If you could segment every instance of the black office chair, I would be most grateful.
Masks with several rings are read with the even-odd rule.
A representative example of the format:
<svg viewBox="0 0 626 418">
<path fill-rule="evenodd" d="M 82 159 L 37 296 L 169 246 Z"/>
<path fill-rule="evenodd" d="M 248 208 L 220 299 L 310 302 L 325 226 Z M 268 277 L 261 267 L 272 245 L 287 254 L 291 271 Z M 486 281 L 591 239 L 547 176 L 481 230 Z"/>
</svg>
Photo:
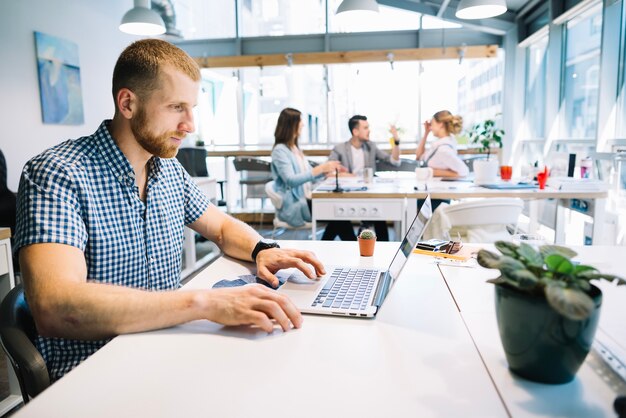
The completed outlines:
<svg viewBox="0 0 626 418">
<path fill-rule="evenodd" d="M 264 185 L 272 180 L 271 171 L 271 163 L 267 161 L 256 158 L 248 157 L 236 157 L 234 160 L 234 166 L 236 170 L 240 172 L 240 178 L 239 182 L 241 189 L 241 206 L 245 209 L 245 198 L 261 198 L 261 208 L 263 209 L 266 196 Z M 247 193 L 244 194 L 244 186 Z"/>
<path fill-rule="evenodd" d="M 206 160 L 206 150 L 202 148 L 180 148 L 176 157 L 191 177 L 209 177 Z M 217 201 L 218 206 L 226 206 L 226 202 L 224 199 L 224 186 L 225 180 L 219 180 L 218 182 L 220 189 L 220 193 L 221 199 Z"/>
<path fill-rule="evenodd" d="M 421 162 L 414 159 L 410 159 L 400 158 L 401 163 L 400 166 L 396 166 L 390 163 L 383 160 L 377 160 L 376 165 L 376 171 L 401 171 L 414 172 L 416 168 L 421 166 Z"/>
<path fill-rule="evenodd" d="M 51 385 L 48 370 L 43 358 L 35 346 L 34 342 L 37 336 L 36 327 L 24 294 L 23 286 L 19 284 L 9 292 L 0 305 L 0 341 L 3 348 L 8 357 L 17 377 L 25 404 Z"/>
</svg>

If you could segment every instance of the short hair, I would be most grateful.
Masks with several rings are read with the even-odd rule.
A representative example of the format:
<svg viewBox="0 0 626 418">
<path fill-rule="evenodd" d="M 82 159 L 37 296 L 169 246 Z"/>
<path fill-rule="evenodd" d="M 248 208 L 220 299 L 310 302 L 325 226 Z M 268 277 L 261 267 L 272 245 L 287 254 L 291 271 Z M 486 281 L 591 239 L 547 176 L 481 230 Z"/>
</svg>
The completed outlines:
<svg viewBox="0 0 626 418">
<path fill-rule="evenodd" d="M 443 110 L 434 114 L 433 117 L 437 122 L 443 123 L 446 130 L 449 134 L 453 134 L 455 135 L 461 132 L 463 124 L 463 118 L 458 115 L 453 115 L 447 110 Z"/>
<path fill-rule="evenodd" d="M 301 119 L 301 113 L 299 110 L 292 108 L 286 108 L 281 111 L 278 119 L 274 134 L 275 140 L 274 147 L 278 144 L 284 144 L 288 146 L 294 145 L 298 146 L 298 140 L 297 135 L 298 129 Z"/>
<path fill-rule="evenodd" d="M 160 73 L 164 67 L 169 66 L 184 73 L 194 81 L 199 81 L 201 77 L 199 66 L 187 53 L 170 43 L 157 39 L 144 39 L 135 42 L 128 46 L 120 55 L 113 70 L 112 93 L 115 102 L 118 92 L 123 88 L 127 88 L 142 98 L 148 97 L 152 92 L 160 87 Z"/>
<path fill-rule="evenodd" d="M 348 124 L 349 130 L 351 135 L 354 128 L 358 126 L 360 120 L 361 121 L 367 121 L 367 117 L 362 115 L 354 115 L 349 119 Z"/>
</svg>

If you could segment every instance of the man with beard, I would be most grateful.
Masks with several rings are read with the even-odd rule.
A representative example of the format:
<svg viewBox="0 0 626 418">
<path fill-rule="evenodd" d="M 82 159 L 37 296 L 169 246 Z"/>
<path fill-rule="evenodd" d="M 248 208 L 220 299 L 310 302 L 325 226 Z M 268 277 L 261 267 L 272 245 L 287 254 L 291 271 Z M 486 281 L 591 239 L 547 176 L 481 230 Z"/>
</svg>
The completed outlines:
<svg viewBox="0 0 626 418">
<path fill-rule="evenodd" d="M 297 267 L 311 278 L 325 273 L 321 262 L 311 252 L 281 249 L 274 242 L 266 242 L 249 226 L 223 213 L 208 201 L 174 157 L 186 134 L 194 131 L 193 110 L 198 97 L 200 74 L 197 64 L 182 50 L 164 41 L 151 39 L 134 42 L 123 51 L 116 64 L 113 76 L 114 118 L 104 121 L 93 135 L 61 143 L 29 161 L 24 168 L 19 186 L 16 248 L 19 252 L 26 294 L 39 334 L 36 344 L 47 364 L 51 379 L 55 381 L 96 351 L 115 335 L 163 328 L 198 319 L 205 319 L 227 325 L 253 325 L 271 333 L 276 322 L 284 331 L 302 324 L 301 314 L 289 299 L 264 286 L 256 284 L 238 288 L 179 291 L 183 232 L 185 224 L 218 244 L 227 255 L 256 263 L 259 277 L 276 287 L 279 283 L 274 273 L 282 268 Z"/>
<path fill-rule="evenodd" d="M 353 175 L 362 175 L 364 168 L 372 168 L 375 173 L 376 169 L 376 161 L 379 160 L 388 162 L 399 167 L 401 164 L 400 157 L 399 138 L 396 128 L 392 127 L 391 131 L 395 141 L 395 145 L 390 154 L 379 149 L 374 142 L 370 142 L 370 129 L 367 117 L 360 115 L 354 115 L 349 119 L 348 124 L 351 135 L 350 140 L 335 146 L 330 155 L 328 160 L 335 160 L 340 162 Z M 350 224 L 349 221 L 330 221 L 331 228 L 327 227 L 321 240 L 333 240 L 337 234 L 338 230 L 345 229 L 345 223 Z M 387 226 L 385 221 L 376 221 L 371 223 L 373 224 L 379 241 L 388 241 L 388 235 Z M 369 227 L 363 223 L 361 229 Z"/>
</svg>

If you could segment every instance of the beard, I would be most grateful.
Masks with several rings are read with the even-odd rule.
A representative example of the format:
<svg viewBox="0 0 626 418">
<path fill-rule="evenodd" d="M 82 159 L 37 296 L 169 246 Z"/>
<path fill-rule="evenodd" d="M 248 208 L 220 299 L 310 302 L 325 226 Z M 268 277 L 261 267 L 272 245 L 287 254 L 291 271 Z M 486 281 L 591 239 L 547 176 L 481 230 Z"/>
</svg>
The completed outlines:
<svg viewBox="0 0 626 418">
<path fill-rule="evenodd" d="M 152 155 L 162 158 L 171 158 L 175 157 L 178 151 L 178 145 L 171 143 L 170 138 L 173 137 L 184 139 L 187 133 L 180 131 L 169 131 L 162 134 L 154 134 L 148 127 L 146 111 L 140 106 L 136 116 L 130 120 L 130 127 L 132 132 L 141 147 Z"/>
</svg>

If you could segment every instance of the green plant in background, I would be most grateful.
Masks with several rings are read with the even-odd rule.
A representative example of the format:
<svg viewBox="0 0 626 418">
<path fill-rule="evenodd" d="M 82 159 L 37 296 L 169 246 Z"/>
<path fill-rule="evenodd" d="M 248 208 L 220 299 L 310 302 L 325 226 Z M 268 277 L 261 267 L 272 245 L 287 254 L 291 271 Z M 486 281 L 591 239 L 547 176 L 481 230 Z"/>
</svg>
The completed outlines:
<svg viewBox="0 0 626 418">
<path fill-rule="evenodd" d="M 376 238 L 374 231 L 367 229 L 363 229 L 359 235 L 360 240 L 361 239 L 368 240 Z"/>
<path fill-rule="evenodd" d="M 486 250 L 480 250 L 477 257 L 478 263 L 483 267 L 500 270 L 501 276 L 487 281 L 493 284 L 507 286 L 529 294 L 544 295 L 550 306 L 560 314 L 572 320 L 581 320 L 589 317 L 595 307 L 593 301 L 589 294 L 591 287 L 590 280 L 601 279 L 612 281 L 617 281 L 617 285 L 626 285 L 626 281 L 618 276 L 599 273 L 597 269 L 589 265 L 575 264 L 570 259 L 578 254 L 569 248 L 552 245 L 541 246 L 538 251 L 524 242 L 519 245 L 510 242 L 498 241 L 494 245 L 502 254 L 498 255 Z"/>
<path fill-rule="evenodd" d="M 496 145 L 501 149 L 503 145 L 502 140 L 505 134 L 504 130 L 496 127 L 496 123 L 493 119 L 489 119 L 476 124 L 467 132 L 470 142 L 474 144 L 480 145 L 480 152 L 487 152 L 487 159 L 489 159 L 491 147 Z"/>
</svg>

